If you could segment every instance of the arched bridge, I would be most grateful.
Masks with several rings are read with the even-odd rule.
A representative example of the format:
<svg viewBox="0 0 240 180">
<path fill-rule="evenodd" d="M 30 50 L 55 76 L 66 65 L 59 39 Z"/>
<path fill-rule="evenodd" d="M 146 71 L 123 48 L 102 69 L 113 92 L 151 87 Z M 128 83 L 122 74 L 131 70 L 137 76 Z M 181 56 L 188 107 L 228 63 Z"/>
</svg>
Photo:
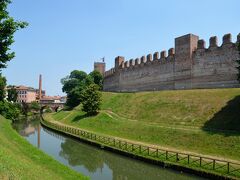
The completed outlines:
<svg viewBox="0 0 240 180">
<path fill-rule="evenodd" d="M 41 112 L 45 111 L 43 110 L 49 107 L 50 108 L 54 111 L 57 112 L 58 110 L 63 108 L 65 103 L 52 103 L 48 102 L 48 103 L 41 102 L 39 103 L 41 107 Z"/>
</svg>

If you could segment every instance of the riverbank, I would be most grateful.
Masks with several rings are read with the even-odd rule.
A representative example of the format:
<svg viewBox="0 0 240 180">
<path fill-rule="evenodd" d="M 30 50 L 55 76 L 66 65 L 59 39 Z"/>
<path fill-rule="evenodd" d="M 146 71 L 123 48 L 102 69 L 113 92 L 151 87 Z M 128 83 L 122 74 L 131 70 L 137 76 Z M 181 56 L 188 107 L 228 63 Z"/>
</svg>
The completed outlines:
<svg viewBox="0 0 240 180">
<path fill-rule="evenodd" d="M 54 120 L 76 127 L 101 134 L 117 137 L 150 144 L 158 145 L 165 148 L 173 150 L 187 151 L 200 154 L 205 154 L 221 158 L 232 159 L 240 161 L 240 118 L 240 89 L 212 89 L 210 90 L 195 90 L 173 91 L 148 92 L 138 93 L 103 93 L 102 111 L 97 116 L 87 117 L 78 107 L 71 111 L 61 111 L 57 113 L 48 114 L 44 117 L 50 120 Z"/>
<path fill-rule="evenodd" d="M 43 126 L 59 133 L 72 137 L 85 142 L 113 152 L 137 159 L 153 164 L 160 165 L 161 167 L 174 169 L 180 171 L 192 174 L 199 175 L 199 176 L 214 179 L 235 179 L 240 178 L 240 163 L 222 160 L 200 155 L 184 153 L 184 152 L 175 151 L 163 149 L 155 146 L 133 142 L 119 138 L 100 135 L 61 123 L 54 121 L 47 121 L 43 119 L 41 122 Z"/>
<path fill-rule="evenodd" d="M 177 151 L 201 155 L 206 155 L 213 158 L 231 160 L 238 162 L 240 161 L 240 130 L 240 120 L 239 122 L 240 113 L 239 109 L 240 103 L 240 89 L 235 88 L 231 89 L 190 90 L 176 91 L 145 92 L 137 93 L 103 93 L 102 111 L 96 116 L 92 117 L 87 117 L 78 107 L 71 111 L 62 111 L 55 113 L 44 115 L 47 120 L 52 120 L 95 133 L 106 136 L 110 136 L 129 140 L 133 142 L 152 144 L 168 150 Z"/>
<path fill-rule="evenodd" d="M 14 131 L 11 126 L 10 121 L 0 116 L 0 175 L 0 179 L 89 179 L 61 164 L 31 145 L 23 138 Z"/>
</svg>

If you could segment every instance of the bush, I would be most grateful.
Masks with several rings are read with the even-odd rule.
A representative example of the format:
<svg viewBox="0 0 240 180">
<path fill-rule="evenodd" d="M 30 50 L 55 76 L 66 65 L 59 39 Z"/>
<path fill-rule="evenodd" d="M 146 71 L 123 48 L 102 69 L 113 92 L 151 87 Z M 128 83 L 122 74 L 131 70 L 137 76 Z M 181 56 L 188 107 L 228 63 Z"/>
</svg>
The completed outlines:
<svg viewBox="0 0 240 180">
<path fill-rule="evenodd" d="M 30 108 L 31 110 L 35 111 L 39 111 L 41 108 L 38 102 L 34 101 L 32 103 L 31 101 Z"/>
<path fill-rule="evenodd" d="M 5 92 L 6 82 L 6 78 L 4 77 L 0 74 L 0 101 L 3 101 L 5 98 L 6 93 Z"/>
<path fill-rule="evenodd" d="M 82 96 L 82 110 L 88 114 L 89 115 L 96 115 L 100 109 L 101 97 L 101 93 L 99 91 L 99 86 L 98 86 L 95 84 L 91 84 L 83 91 Z"/>
<path fill-rule="evenodd" d="M 30 107 L 26 102 L 22 102 L 21 111 L 23 115 L 27 116 L 30 111 Z"/>
<path fill-rule="evenodd" d="M 7 119 L 13 120 L 14 121 L 18 119 L 21 111 L 21 106 L 20 108 L 19 104 L 7 102 L 8 101 L 0 101 L 0 114 L 3 116 Z"/>
</svg>

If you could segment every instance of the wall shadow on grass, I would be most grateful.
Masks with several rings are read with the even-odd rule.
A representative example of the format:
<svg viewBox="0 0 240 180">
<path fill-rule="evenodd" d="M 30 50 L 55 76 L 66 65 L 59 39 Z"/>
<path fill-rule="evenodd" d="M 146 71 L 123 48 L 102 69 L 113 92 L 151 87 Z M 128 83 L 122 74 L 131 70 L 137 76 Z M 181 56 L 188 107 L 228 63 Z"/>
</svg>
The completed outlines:
<svg viewBox="0 0 240 180">
<path fill-rule="evenodd" d="M 220 111 L 213 115 L 215 116 L 205 123 L 202 129 L 205 131 L 209 132 L 211 134 L 221 134 L 226 136 L 239 135 L 240 135 L 240 96 L 236 96 L 236 97 L 228 102 L 226 106 L 221 109 Z"/>
</svg>

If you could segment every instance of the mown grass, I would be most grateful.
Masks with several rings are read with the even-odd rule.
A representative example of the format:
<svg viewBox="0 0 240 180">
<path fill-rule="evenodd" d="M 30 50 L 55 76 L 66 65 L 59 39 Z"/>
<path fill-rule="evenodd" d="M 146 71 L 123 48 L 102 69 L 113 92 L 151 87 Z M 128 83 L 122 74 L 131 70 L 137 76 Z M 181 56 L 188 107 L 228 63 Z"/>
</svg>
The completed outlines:
<svg viewBox="0 0 240 180">
<path fill-rule="evenodd" d="M 173 149 L 184 151 L 189 151 L 193 152 L 238 160 L 240 160 L 240 94 L 240 89 L 212 89 L 210 90 L 195 90 L 173 91 L 148 92 L 134 93 L 103 93 L 102 111 L 97 116 L 91 117 L 86 117 L 79 107 L 71 111 L 63 111 L 48 115 L 46 119 L 53 119 L 71 125 L 99 133 L 154 144 Z"/>
<path fill-rule="evenodd" d="M 12 128 L 9 121 L 0 116 L 0 179 L 44 179 L 48 180 L 49 179 L 89 179 L 78 173 L 59 163 L 55 160 L 50 157 L 31 145 L 23 138 L 18 135 Z"/>
</svg>

